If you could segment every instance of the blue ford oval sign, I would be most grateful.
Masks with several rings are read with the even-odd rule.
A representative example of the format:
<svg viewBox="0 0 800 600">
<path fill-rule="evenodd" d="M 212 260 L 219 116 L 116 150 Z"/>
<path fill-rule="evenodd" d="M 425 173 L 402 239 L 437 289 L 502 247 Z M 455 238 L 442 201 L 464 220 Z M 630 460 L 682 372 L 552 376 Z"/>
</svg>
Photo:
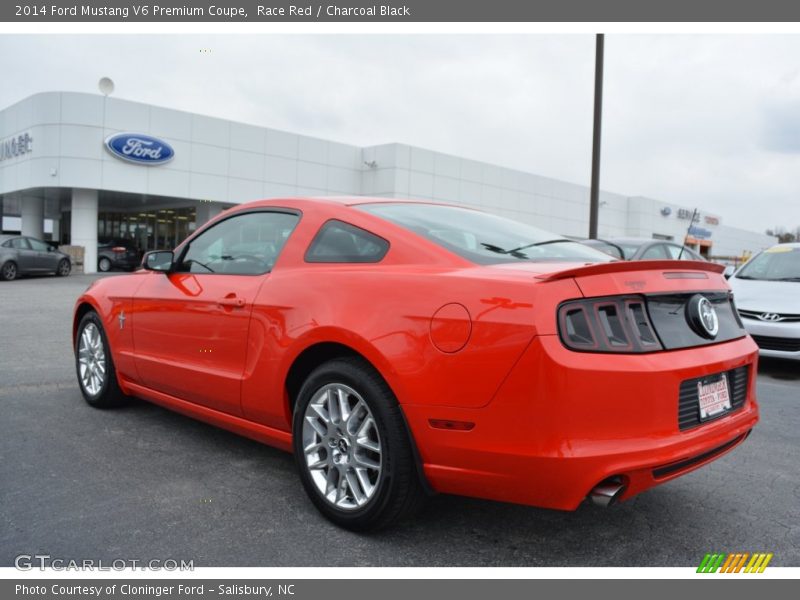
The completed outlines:
<svg viewBox="0 0 800 600">
<path fill-rule="evenodd" d="M 166 142 L 158 138 L 143 134 L 133 133 L 119 133 L 109 136 L 105 141 L 105 147 L 116 157 L 131 162 L 144 165 L 156 165 L 165 163 L 172 159 L 175 153 L 173 148 Z"/>
</svg>

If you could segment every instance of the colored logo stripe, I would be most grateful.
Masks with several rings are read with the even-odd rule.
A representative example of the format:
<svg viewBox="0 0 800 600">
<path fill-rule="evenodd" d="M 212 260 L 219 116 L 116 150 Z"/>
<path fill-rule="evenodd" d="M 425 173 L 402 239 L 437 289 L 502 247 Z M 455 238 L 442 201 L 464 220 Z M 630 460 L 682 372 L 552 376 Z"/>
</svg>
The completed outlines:
<svg viewBox="0 0 800 600">
<path fill-rule="evenodd" d="M 773 555 L 772 553 L 766 554 L 760 553 L 762 554 L 754 554 L 750 562 L 744 572 L 747 573 L 761 573 L 765 570 Z"/>
<path fill-rule="evenodd" d="M 718 553 L 708 553 L 704 557 L 697 569 L 698 573 L 734 573 L 744 572 L 745 573 L 763 573 L 773 557 L 773 553 L 736 553 L 732 554 Z"/>
</svg>

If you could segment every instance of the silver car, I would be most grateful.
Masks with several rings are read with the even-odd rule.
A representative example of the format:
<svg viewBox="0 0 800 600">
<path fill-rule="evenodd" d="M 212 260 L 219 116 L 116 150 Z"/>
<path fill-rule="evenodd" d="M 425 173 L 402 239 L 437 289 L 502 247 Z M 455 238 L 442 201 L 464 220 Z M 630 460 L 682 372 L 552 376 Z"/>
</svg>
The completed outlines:
<svg viewBox="0 0 800 600">
<path fill-rule="evenodd" d="M 759 347 L 761 356 L 786 358 L 800 360 L 800 243 L 776 245 L 758 254 L 737 270 L 729 280 L 743 324 Z"/>
<path fill-rule="evenodd" d="M 5 237 L 0 242 L 0 279 L 7 281 L 15 279 L 20 275 L 53 273 L 58 276 L 68 276 L 72 268 L 69 255 L 59 251 L 45 242 L 37 239 L 25 236 Z"/>
</svg>

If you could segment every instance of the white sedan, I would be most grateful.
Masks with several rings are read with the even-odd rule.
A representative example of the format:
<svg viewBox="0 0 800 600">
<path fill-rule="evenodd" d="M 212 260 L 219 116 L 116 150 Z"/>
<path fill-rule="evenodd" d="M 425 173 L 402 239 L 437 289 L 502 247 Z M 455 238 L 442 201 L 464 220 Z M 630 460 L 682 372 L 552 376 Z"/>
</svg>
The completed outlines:
<svg viewBox="0 0 800 600">
<path fill-rule="evenodd" d="M 758 254 L 736 271 L 729 281 L 742 322 L 747 330 L 759 347 L 761 356 L 786 358 L 800 360 L 800 243 L 776 245 Z"/>
</svg>

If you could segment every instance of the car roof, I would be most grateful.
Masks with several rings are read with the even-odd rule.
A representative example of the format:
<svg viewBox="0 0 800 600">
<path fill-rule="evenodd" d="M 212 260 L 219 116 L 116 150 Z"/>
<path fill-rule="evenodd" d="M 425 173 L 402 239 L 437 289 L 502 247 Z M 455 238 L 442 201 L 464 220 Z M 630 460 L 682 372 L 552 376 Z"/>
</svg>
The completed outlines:
<svg viewBox="0 0 800 600">
<path fill-rule="evenodd" d="M 294 197 L 282 197 L 251 201 L 236 205 L 234 209 L 245 207 L 252 208 L 262 206 L 279 206 L 282 204 L 290 203 L 294 205 L 309 204 L 322 204 L 352 206 L 362 204 L 385 203 L 424 204 L 442 205 L 468 209 L 468 207 L 450 203 L 431 200 L 399 198 L 395 198 L 360 196 L 298 196 Z"/>
<path fill-rule="evenodd" d="M 666 240 L 651 238 L 621 237 L 605 237 L 603 238 L 599 238 L 600 241 L 605 241 L 613 243 L 636 244 L 642 245 L 648 243 L 669 243 L 679 245 L 681 243 L 670 240 Z"/>
</svg>

